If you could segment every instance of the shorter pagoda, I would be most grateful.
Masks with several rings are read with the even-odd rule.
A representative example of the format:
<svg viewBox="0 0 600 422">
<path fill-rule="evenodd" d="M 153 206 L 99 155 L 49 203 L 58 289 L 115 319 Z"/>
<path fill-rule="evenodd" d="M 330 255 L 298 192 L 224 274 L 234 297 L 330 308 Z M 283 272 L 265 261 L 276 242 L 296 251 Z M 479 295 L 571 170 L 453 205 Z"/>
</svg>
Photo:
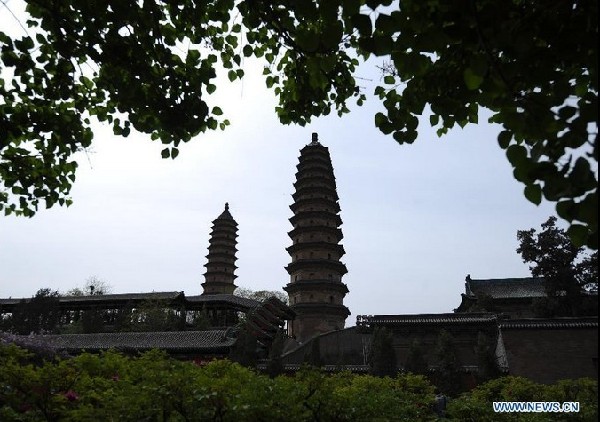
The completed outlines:
<svg viewBox="0 0 600 422">
<path fill-rule="evenodd" d="M 206 281 L 202 283 L 203 291 L 202 295 L 227 294 L 232 294 L 237 287 L 233 282 L 237 277 L 234 273 L 236 268 L 235 264 L 236 258 L 235 254 L 237 250 L 237 223 L 233 218 L 230 212 L 228 203 L 226 203 L 224 211 L 214 220 L 209 244 L 206 267 L 206 271 L 204 275 Z"/>
</svg>

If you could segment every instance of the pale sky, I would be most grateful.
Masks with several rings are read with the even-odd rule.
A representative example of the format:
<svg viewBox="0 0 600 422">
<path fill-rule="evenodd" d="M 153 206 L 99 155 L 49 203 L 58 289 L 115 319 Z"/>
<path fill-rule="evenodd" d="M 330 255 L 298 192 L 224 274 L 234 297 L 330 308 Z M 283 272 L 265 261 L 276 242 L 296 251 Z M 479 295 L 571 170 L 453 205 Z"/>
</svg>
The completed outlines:
<svg viewBox="0 0 600 422">
<path fill-rule="evenodd" d="M 33 219 L 0 216 L 0 297 L 31 297 L 42 286 L 64 292 L 83 284 L 92 275 L 110 284 L 113 293 L 160 291 L 184 291 L 186 295 L 200 294 L 212 221 L 222 212 L 226 201 L 239 226 L 237 286 L 255 290 L 280 290 L 290 280 L 284 268 L 291 260 L 285 249 L 292 244 L 289 238 L 293 185 L 300 149 L 311 141 L 311 132 L 318 132 L 320 142 L 329 148 L 337 182 L 346 254 L 342 259 L 349 271 L 343 280 L 351 291 L 344 299 L 352 314 L 345 324 L 351 327 L 360 314 L 402 314 L 450 312 L 459 305 L 466 274 L 474 278 L 529 277 L 529 270 L 517 253 L 516 230 L 538 227 L 554 212 L 554 205 L 544 202 L 540 207 L 527 202 L 522 193 L 524 187 L 513 179 L 511 167 L 495 139 L 499 128 L 486 123 L 486 114 L 480 114 L 481 125 L 455 129 L 441 139 L 428 127 L 426 114 L 414 145 L 400 145 L 374 128 L 374 115 L 381 107 L 371 95 L 379 79 L 375 62 L 364 65 L 359 74 L 369 99 L 365 107 L 352 107 L 350 115 L 321 117 L 305 127 L 279 125 L 273 109 L 277 100 L 265 87 L 260 66 L 247 61 L 245 81 L 231 84 L 223 77 L 211 106 L 220 105 L 232 125 L 225 130 L 201 135 L 182 147 L 176 160 L 160 158 L 161 145 L 150 141 L 149 136 L 133 134 L 127 139 L 115 137 L 107 126 L 97 126 L 91 154 L 79 156 L 80 167 L 72 193 L 73 206 L 40 211 Z"/>
</svg>

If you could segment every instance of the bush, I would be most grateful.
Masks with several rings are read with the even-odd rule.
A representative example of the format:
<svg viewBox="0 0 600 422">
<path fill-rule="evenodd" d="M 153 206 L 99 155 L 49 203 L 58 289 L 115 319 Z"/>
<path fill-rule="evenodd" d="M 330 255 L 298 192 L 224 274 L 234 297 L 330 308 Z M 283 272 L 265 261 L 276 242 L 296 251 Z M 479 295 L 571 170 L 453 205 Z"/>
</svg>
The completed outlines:
<svg viewBox="0 0 600 422">
<path fill-rule="evenodd" d="M 396 421 L 433 420 L 434 387 L 422 376 L 410 374 L 381 378 L 344 372 L 331 375 L 314 368 L 304 367 L 294 376 L 279 376 L 272 379 L 228 360 L 216 360 L 204 366 L 171 359 L 163 351 L 150 351 L 138 357 L 128 357 L 112 351 L 96 355 L 85 353 L 70 359 L 54 358 L 41 362 L 31 354 L 13 345 L 0 344 L 0 421 L 83 421 L 108 420 L 131 421 L 149 420 L 156 421 L 284 421 L 288 422 L 321 421 Z M 450 402 L 447 416 L 462 420 L 552 420 L 548 417 L 560 416 L 562 420 L 595 420 L 597 416 L 597 382 L 591 380 L 563 381 L 551 386 L 542 386 L 521 378 L 507 377 L 491 381 Z M 579 401 L 582 405 L 580 414 L 523 414 L 501 415 L 493 413 L 492 401 Z"/>
<path fill-rule="evenodd" d="M 538 384 L 521 377 L 507 376 L 490 381 L 477 387 L 471 391 L 448 403 L 448 417 L 452 419 L 486 421 L 511 421 L 515 420 L 524 421 L 598 421 L 597 381 L 589 379 L 570 380 L 560 381 L 553 385 Z M 580 403 L 580 413 L 497 413 L 493 411 L 492 403 L 500 401 L 509 402 L 539 402 L 543 401 L 558 402 L 574 401 Z"/>
</svg>

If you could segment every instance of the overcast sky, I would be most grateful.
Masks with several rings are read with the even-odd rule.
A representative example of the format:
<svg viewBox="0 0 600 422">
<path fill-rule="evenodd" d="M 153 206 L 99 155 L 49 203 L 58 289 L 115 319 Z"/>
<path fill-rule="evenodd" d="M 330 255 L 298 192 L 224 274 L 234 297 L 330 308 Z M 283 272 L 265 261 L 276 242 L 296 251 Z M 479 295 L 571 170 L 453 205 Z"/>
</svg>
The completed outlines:
<svg viewBox="0 0 600 422">
<path fill-rule="evenodd" d="M 247 62 L 245 81 L 232 84 L 221 78 L 216 97 L 208 105 L 220 105 L 233 125 L 224 131 L 202 134 L 181 148 L 177 160 L 160 159 L 161 145 L 138 133 L 126 139 L 115 137 L 109 127 L 97 126 L 92 152 L 78 157 L 80 167 L 72 194 L 73 206 L 40 211 L 33 219 L 0 216 L 0 297 L 31 297 L 41 287 L 65 291 L 84 284 L 93 275 L 110 284 L 113 293 L 164 291 L 184 291 L 186 295 L 201 294 L 211 223 L 223 210 L 225 201 L 239 225 L 237 286 L 255 290 L 280 290 L 290 280 L 284 268 L 291 260 L 285 249 L 292 243 L 289 237 L 293 186 L 300 149 L 311 141 L 311 132 L 317 132 L 321 143 L 329 148 L 337 182 L 346 254 L 342 259 L 349 271 L 343 280 L 351 290 L 344 301 L 352 313 L 346 325 L 353 326 L 357 315 L 452 312 L 459 304 L 466 274 L 474 278 L 529 277 L 529 270 L 517 253 L 516 230 L 537 227 L 555 212 L 552 204 L 544 203 L 537 208 L 523 197 L 523 186 L 514 180 L 510 165 L 495 139 L 499 128 L 486 123 L 485 113 L 480 114 L 481 125 L 454 130 L 441 139 L 424 123 L 414 145 L 400 145 L 374 128 L 374 114 L 381 107 L 372 96 L 364 107 L 352 107 L 350 115 L 321 117 L 305 127 L 279 125 L 273 109 L 277 101 L 262 81 L 260 66 Z M 379 79 L 375 62 L 364 65 L 360 72 L 365 93 L 371 94 Z"/>
</svg>

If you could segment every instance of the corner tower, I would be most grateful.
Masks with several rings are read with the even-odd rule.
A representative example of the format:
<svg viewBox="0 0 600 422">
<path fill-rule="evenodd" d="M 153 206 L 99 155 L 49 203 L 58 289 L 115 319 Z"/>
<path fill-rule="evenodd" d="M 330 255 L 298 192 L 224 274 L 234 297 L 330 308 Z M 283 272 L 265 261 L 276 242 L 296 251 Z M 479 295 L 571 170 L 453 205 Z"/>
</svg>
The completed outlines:
<svg viewBox="0 0 600 422">
<path fill-rule="evenodd" d="M 237 287 L 234 283 L 235 278 L 238 278 L 234 274 L 236 268 L 235 263 L 236 259 L 237 231 L 237 224 L 230 213 L 228 203 L 226 203 L 224 211 L 214 220 L 209 245 L 207 258 L 206 271 L 204 275 L 206 281 L 202 283 L 203 289 L 202 295 L 219 294 L 232 294 Z"/>
<path fill-rule="evenodd" d="M 342 279 L 348 268 L 339 260 L 345 253 L 343 246 L 339 244 L 343 236 L 339 227 L 342 223 L 333 169 L 328 149 L 319 143 L 317 134 L 313 133 L 312 142 L 301 150 L 296 175 L 294 202 L 290 207 L 294 214 L 290 220 L 294 229 L 288 233 L 293 243 L 287 250 L 291 257 L 291 262 L 286 268 L 291 280 L 283 289 L 288 293 L 290 306 L 297 316 L 289 326 L 290 335 L 303 342 L 318 334 L 344 328 L 346 318 L 351 314 L 348 308 L 342 302 L 348 290 Z"/>
</svg>

